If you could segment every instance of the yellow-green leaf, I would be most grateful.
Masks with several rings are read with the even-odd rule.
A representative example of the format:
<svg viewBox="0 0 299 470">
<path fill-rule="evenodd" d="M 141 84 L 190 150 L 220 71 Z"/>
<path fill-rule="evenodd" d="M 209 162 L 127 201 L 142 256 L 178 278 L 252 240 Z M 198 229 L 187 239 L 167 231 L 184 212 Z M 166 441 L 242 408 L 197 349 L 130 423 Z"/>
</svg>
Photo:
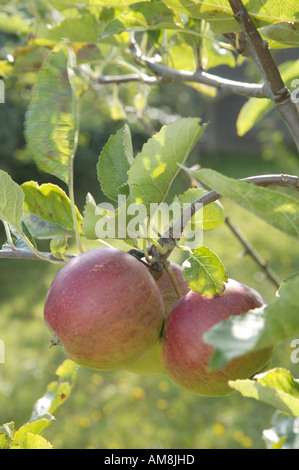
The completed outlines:
<svg viewBox="0 0 299 470">
<path fill-rule="evenodd" d="M 294 378 L 293 377 L 290 371 L 282 368 L 278 368 L 267 371 L 265 374 L 258 375 L 254 380 L 249 379 L 232 381 L 229 382 L 230 387 L 240 392 L 243 396 L 252 398 L 267 403 L 284 412 L 294 416 L 299 417 L 299 380 Z"/>
<path fill-rule="evenodd" d="M 23 216 L 23 212 L 24 196 L 23 192 L 20 186 L 12 180 L 12 178 L 4 171 L 0 169 L 0 218 L 12 225 L 18 229 L 21 224 Z"/>
<path fill-rule="evenodd" d="M 74 235 L 74 228 L 70 200 L 67 195 L 59 186 L 49 183 L 40 185 L 33 181 L 22 183 L 22 188 L 25 196 L 24 207 L 24 219 L 31 233 L 35 238 L 42 239 L 52 238 L 60 235 L 64 235 L 69 237 Z M 80 225 L 82 217 L 76 207 L 76 213 L 78 222 Z"/>
<path fill-rule="evenodd" d="M 10 449 L 51 449 L 54 447 L 51 443 L 41 436 L 28 432 L 24 440 L 18 444 L 13 445 Z"/>
<path fill-rule="evenodd" d="M 190 289 L 204 296 L 211 297 L 221 294 L 225 287 L 223 283 L 227 281 L 227 277 L 225 269 L 220 259 L 210 249 L 205 246 L 200 247 L 195 249 L 189 259 L 184 264 L 183 278 L 188 282 Z"/>
<path fill-rule="evenodd" d="M 45 59 L 39 72 L 25 120 L 25 136 L 29 150 L 39 169 L 54 175 L 68 184 L 73 166 L 73 160 L 77 145 L 79 122 L 78 99 L 74 85 L 74 67 L 75 63 L 74 54 L 70 47 L 64 42 L 57 44 Z"/>
</svg>

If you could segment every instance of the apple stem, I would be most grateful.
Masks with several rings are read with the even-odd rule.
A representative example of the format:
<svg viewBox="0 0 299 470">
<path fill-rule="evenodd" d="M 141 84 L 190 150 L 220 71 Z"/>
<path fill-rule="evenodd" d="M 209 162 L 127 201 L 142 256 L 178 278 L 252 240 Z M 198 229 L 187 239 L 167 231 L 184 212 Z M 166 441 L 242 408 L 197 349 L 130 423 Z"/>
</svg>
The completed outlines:
<svg viewBox="0 0 299 470">
<path fill-rule="evenodd" d="M 50 258 L 49 254 L 44 254 L 42 253 L 37 249 L 35 247 L 24 233 L 20 231 L 21 232 L 19 232 L 24 241 L 25 241 L 32 251 L 37 257 L 38 258 L 42 260 L 49 261 L 53 263 L 61 263 L 61 260 Z"/>
<path fill-rule="evenodd" d="M 157 241 L 155 239 L 149 238 L 150 242 L 156 247 L 160 255 L 166 255 L 168 251 L 168 247 L 167 245 L 163 246 Z"/>
<path fill-rule="evenodd" d="M 14 244 L 13 241 L 9 226 L 9 224 L 5 221 L 3 221 L 4 226 L 7 238 L 8 243 L 12 251 L 17 251 L 17 249 Z"/>
<path fill-rule="evenodd" d="M 166 262 L 164 264 L 164 268 L 171 280 L 177 294 L 179 300 L 180 299 L 183 297 L 179 285 L 175 276 L 170 266 L 170 263 L 167 259 Z"/>
<path fill-rule="evenodd" d="M 144 256 L 146 260 L 149 264 L 151 263 L 150 258 L 147 251 L 146 240 L 145 238 L 143 241 L 143 250 Z"/>
</svg>

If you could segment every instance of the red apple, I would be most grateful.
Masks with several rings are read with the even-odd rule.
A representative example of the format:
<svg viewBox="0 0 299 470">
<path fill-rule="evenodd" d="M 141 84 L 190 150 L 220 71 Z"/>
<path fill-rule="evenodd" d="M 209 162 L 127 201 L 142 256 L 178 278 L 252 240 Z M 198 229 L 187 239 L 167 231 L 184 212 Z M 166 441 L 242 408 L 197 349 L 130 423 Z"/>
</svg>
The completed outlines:
<svg viewBox="0 0 299 470">
<path fill-rule="evenodd" d="M 145 356 L 132 364 L 125 369 L 131 372 L 143 375 L 153 375 L 164 374 L 167 372 L 161 362 L 159 353 L 160 345 L 160 337 L 156 343 Z M 156 282 L 159 288 L 164 304 L 165 318 L 171 309 L 178 301 L 178 296 L 171 280 L 167 272 L 165 270 L 162 275 Z M 189 291 L 188 282 L 183 279 L 183 268 L 179 265 L 173 262 L 170 262 L 170 266 L 177 281 L 182 295 L 184 295 Z"/>
<path fill-rule="evenodd" d="M 221 369 L 212 371 L 209 368 L 210 359 L 214 348 L 203 340 L 203 335 L 214 325 L 225 320 L 232 315 L 238 315 L 252 309 L 262 306 L 264 302 L 260 295 L 253 289 L 246 285 L 237 281 L 229 279 L 223 294 L 212 298 L 203 297 L 192 290 L 178 301 L 166 318 L 160 352 L 161 361 L 168 373 L 176 383 L 190 391 L 202 396 L 217 396 L 231 394 L 232 390 L 228 385 L 228 380 L 245 379 L 260 371 L 269 363 L 272 352 L 271 348 L 249 353 L 233 359 Z"/>
<path fill-rule="evenodd" d="M 80 365 L 93 369 L 102 370 L 112 370 L 122 368 L 141 357 L 155 344 L 163 326 L 164 316 L 164 308 L 162 298 L 158 286 L 146 267 L 131 255 L 127 253 L 116 249 L 102 248 L 95 248 L 79 255 L 66 264 L 58 273 L 51 284 L 46 300 L 44 310 L 45 322 L 63 345 L 65 352 L 72 360 Z"/>
</svg>

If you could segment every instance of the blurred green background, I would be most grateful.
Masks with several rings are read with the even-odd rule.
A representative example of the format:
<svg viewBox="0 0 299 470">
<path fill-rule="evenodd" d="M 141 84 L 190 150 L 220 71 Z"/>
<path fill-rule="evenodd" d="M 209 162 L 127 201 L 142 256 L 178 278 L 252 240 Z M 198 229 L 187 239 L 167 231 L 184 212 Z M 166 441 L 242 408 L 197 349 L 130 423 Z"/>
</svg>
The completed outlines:
<svg viewBox="0 0 299 470">
<path fill-rule="evenodd" d="M 262 431 L 270 427 L 274 408 L 236 394 L 223 398 L 202 398 L 185 391 L 172 382 L 168 376 L 144 377 L 121 371 L 105 373 L 80 368 L 73 393 L 56 414 L 56 420 L 43 434 L 57 448 L 142 449 L 226 449 L 265 448 Z M 43 320 L 43 304 L 50 284 L 59 267 L 39 261 L 11 260 L 0 259 L 0 338 L 5 342 L 5 363 L 0 365 L 0 424 L 13 420 L 17 428 L 29 419 L 34 404 L 45 392 L 48 383 L 56 379 L 55 370 L 65 358 L 62 348 L 50 348 L 50 334 Z M 187 116 L 200 116 L 205 121 L 211 121 L 205 134 L 190 156 L 188 165 L 200 164 L 236 178 L 267 173 L 298 173 L 299 164 L 294 147 L 275 113 L 268 115 L 258 127 L 243 138 L 236 136 L 235 122 L 244 98 L 221 95 L 212 99 L 183 84 L 170 84 L 151 89 L 149 101 L 148 123 L 157 128 L 174 117 Z M 100 90 L 85 90 L 81 100 L 82 113 L 79 146 L 75 162 L 75 190 L 77 205 L 82 213 L 87 192 L 91 192 L 98 203 L 104 200 L 96 175 L 96 165 L 100 151 L 110 135 L 128 121 L 131 129 L 135 154 L 148 137 L 144 126 L 128 112 L 126 119 L 114 119 L 109 114 L 104 97 L 113 92 L 112 88 L 102 86 Z M 23 134 L 24 115 L 30 98 L 30 84 L 15 79 L 6 82 L 6 103 L 0 105 L 0 168 L 8 172 L 17 183 L 31 180 L 61 184 L 52 176 L 39 173 L 27 154 Z M 299 255 L 298 249 L 289 238 L 227 201 L 222 200 L 226 212 L 275 272 L 281 280 L 298 269 Z M 205 233 L 203 242 L 219 256 L 226 267 L 228 275 L 255 287 L 269 303 L 277 291 L 260 268 L 244 250 L 227 226 L 223 225 L 217 230 Z M 277 346 L 271 367 L 286 367 L 299 377 L 298 366 L 290 361 L 290 343 Z M 140 89 L 136 84 L 119 87 L 120 98 L 129 106 Z M 170 190 L 169 198 L 187 189 L 189 183 L 181 173 Z M 2 54 L 6 54 L 13 37 L 1 35 Z M 175 251 L 171 259 L 182 263 L 181 252 Z M 245 69 L 241 71 L 250 78 L 252 71 Z M 96 243 L 86 242 L 85 249 L 93 247 Z M 0 240 L 4 241 L 3 226 Z"/>
</svg>

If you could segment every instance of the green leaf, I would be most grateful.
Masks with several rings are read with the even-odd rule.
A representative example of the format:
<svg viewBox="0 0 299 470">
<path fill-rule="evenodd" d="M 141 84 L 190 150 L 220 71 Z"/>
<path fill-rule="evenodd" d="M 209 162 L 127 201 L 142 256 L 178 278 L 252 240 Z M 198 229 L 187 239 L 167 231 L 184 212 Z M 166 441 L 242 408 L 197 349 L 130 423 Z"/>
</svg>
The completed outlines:
<svg viewBox="0 0 299 470">
<path fill-rule="evenodd" d="M 50 248 L 51 252 L 56 258 L 60 259 L 64 259 L 65 257 L 66 252 L 68 248 L 68 239 L 64 236 L 61 235 L 56 237 L 51 240 L 50 244 Z"/>
<path fill-rule="evenodd" d="M 72 390 L 73 385 L 76 378 L 78 367 L 73 361 L 67 359 L 57 368 L 56 373 L 59 378 L 59 380 L 51 382 L 48 386 L 45 394 L 36 403 L 33 410 L 30 421 L 35 421 L 46 418 L 47 419 L 62 405 L 69 396 Z"/>
<path fill-rule="evenodd" d="M 210 169 L 201 169 L 197 170 L 189 170 L 191 174 L 203 184 L 215 190 L 223 196 L 226 197 L 244 209 L 252 213 L 285 234 L 298 240 L 299 236 L 299 202 L 294 198 L 286 194 L 267 188 L 261 187 L 246 181 L 235 180 Z"/>
<path fill-rule="evenodd" d="M 97 210 L 97 206 L 95 201 L 92 195 L 89 192 L 86 197 L 86 200 L 83 213 L 82 227 L 83 235 L 88 239 L 96 239 L 98 238 L 95 232 L 95 228 L 98 221 L 101 216 Z"/>
<path fill-rule="evenodd" d="M 0 426 L 0 449 L 5 449 L 10 447 L 13 438 L 14 432 L 14 423 L 15 422 L 11 421 Z"/>
<path fill-rule="evenodd" d="M 30 30 L 30 25 L 28 21 L 23 16 L 19 11 L 18 13 L 11 15 L 9 15 L 3 12 L 0 12 L 0 28 L 1 32 L 6 33 L 18 35 L 25 34 L 29 34 Z"/>
<path fill-rule="evenodd" d="M 47 418 L 44 418 L 34 421 L 29 422 L 20 427 L 15 433 L 13 437 L 12 446 L 17 446 L 22 449 L 22 445 L 26 440 L 27 434 L 29 433 L 33 435 L 35 434 L 39 434 L 54 421 L 54 418 L 55 417 L 51 416 Z"/>
<path fill-rule="evenodd" d="M 281 368 L 277 368 L 269 371 L 267 373 L 256 376 L 255 380 L 245 379 L 247 380 L 238 380 L 229 382 L 230 387 L 240 392 L 243 396 L 253 398 L 263 402 L 269 404 L 282 411 L 297 417 L 299 417 L 299 383 L 298 379 L 294 379 L 289 371 Z"/>
<path fill-rule="evenodd" d="M 201 0 L 191 0 L 187 2 L 183 2 L 180 0 L 163 0 L 164 3 L 174 11 L 185 15 L 191 18 L 199 19 L 203 19 L 210 22 L 212 28 L 220 32 L 229 32 L 238 31 L 239 27 L 233 16 L 233 14 L 228 1 L 224 0 L 211 0 L 208 2 Z"/>
<path fill-rule="evenodd" d="M 51 449 L 54 447 L 51 443 L 41 436 L 28 432 L 25 437 L 23 441 L 19 443 L 12 446 L 11 449 Z"/>
<path fill-rule="evenodd" d="M 21 225 L 23 214 L 24 195 L 21 187 L 16 183 L 12 179 L 4 170 L 0 170 L 0 218 L 10 224 L 17 229 L 19 229 Z"/>
<path fill-rule="evenodd" d="M 273 108 L 273 104 L 270 99 L 258 98 L 249 98 L 246 102 L 241 109 L 237 119 L 237 129 L 238 135 L 243 136 L 248 132 L 264 118 Z M 297 79 L 298 77 L 299 60 L 295 61 L 288 61 L 279 66 L 279 70 L 282 78 L 287 87 L 292 91 L 292 81 Z"/>
<path fill-rule="evenodd" d="M 124 185 L 127 183 L 128 177 L 127 173 L 133 160 L 133 152 L 130 128 L 126 125 L 117 131 L 116 134 L 111 136 L 101 152 L 97 166 L 98 179 L 100 183 L 103 193 L 112 200 L 117 201 L 119 194 L 124 192 Z"/>
<path fill-rule="evenodd" d="M 36 248 L 37 248 L 35 239 L 34 239 L 32 235 L 29 231 L 23 219 L 20 226 L 20 231 L 14 228 L 13 226 L 9 224 L 9 229 L 11 233 L 14 247 L 20 250 L 25 251 L 32 252 L 32 250 L 28 243 L 24 239 L 21 235 L 21 231 L 27 238 L 31 244 L 32 245 Z M 8 242 L 6 242 L 2 247 L 3 252 L 4 251 L 12 251 L 12 249 Z"/>
<path fill-rule="evenodd" d="M 184 42 L 180 41 L 181 42 L 176 42 L 168 47 L 167 54 L 168 63 L 165 65 L 171 64 L 171 67 L 177 70 L 183 70 L 193 72 L 196 67 L 196 63 L 195 59 L 194 50 L 190 45 Z M 194 40 L 196 39 L 192 36 L 191 36 Z"/>
<path fill-rule="evenodd" d="M 72 361 L 67 359 L 57 368 L 56 373 L 58 377 L 58 381 L 53 382 L 48 385 L 45 395 L 36 402 L 31 417 L 30 421 L 26 423 L 14 432 L 14 421 L 0 426 L 0 448 L 23 449 L 49 449 L 53 448 L 52 444 L 39 434 L 52 423 L 55 419 L 52 415 L 63 402 L 67 399 L 71 392 L 77 374 L 78 366 Z"/>
<path fill-rule="evenodd" d="M 277 295 L 273 301 L 267 305 L 258 309 L 253 310 L 235 317 L 231 317 L 224 322 L 219 323 L 206 333 L 204 338 L 206 342 L 212 345 L 214 349 L 210 364 L 212 368 L 219 368 L 223 366 L 232 359 L 248 352 L 273 346 L 278 344 L 299 334 L 299 272 L 285 281 L 281 286 Z"/>
<path fill-rule="evenodd" d="M 210 22 L 212 29 L 222 33 L 235 32 L 241 30 L 233 15 L 233 13 L 228 0 L 210 0 L 207 2 L 204 0 L 189 0 L 185 2 L 181 0 L 163 0 L 164 3 L 177 13 L 182 13 L 192 18 L 203 19 Z M 274 0 L 269 0 L 266 2 L 260 2 L 260 0 L 245 0 L 243 3 L 256 27 L 259 28 L 267 24 L 275 23 L 279 21 L 294 22 L 298 22 L 298 5 L 296 0 L 292 0 L 283 3 L 283 8 L 280 1 Z"/>
<path fill-rule="evenodd" d="M 243 136 L 248 132 L 263 119 L 266 114 L 273 108 L 273 104 L 271 100 L 266 98 L 249 98 L 246 102 L 241 109 L 236 122 L 237 128 L 237 132 L 239 136 Z"/>
<path fill-rule="evenodd" d="M 129 177 L 128 182 L 135 197 L 137 203 L 141 203 L 148 207 L 150 203 L 155 203 L 160 204 L 164 200 L 173 181 L 179 171 L 178 163 L 183 164 L 189 155 L 192 149 L 204 131 L 207 125 L 200 125 L 200 119 L 192 118 L 182 118 L 168 125 L 163 126 L 159 132 L 157 133 L 145 143 L 141 151 L 135 158 L 128 173 Z"/>
<path fill-rule="evenodd" d="M 63 38 L 67 38 L 72 44 L 81 43 L 97 43 L 100 35 L 103 29 L 103 24 L 100 23 L 94 15 L 87 11 L 85 11 L 77 18 L 67 18 L 51 28 L 43 28 L 38 31 L 38 37 L 44 39 L 56 42 L 59 42 Z"/>
<path fill-rule="evenodd" d="M 46 57 L 48 56 L 49 52 L 48 48 L 36 45 L 30 41 L 30 44 L 15 49 L 14 54 L 14 59 L 13 68 L 14 76 L 21 75 L 32 72 L 33 70 L 38 71 Z"/>
<path fill-rule="evenodd" d="M 258 341 L 258 338 L 265 326 L 264 307 L 261 307 L 247 312 L 238 316 L 230 317 L 225 321 L 219 323 L 210 329 L 204 336 L 204 340 L 208 343 L 212 345 L 214 349 L 210 364 L 211 369 L 217 369 L 222 367 L 234 358 L 242 355 L 254 349 Z M 272 342 L 266 345 L 271 346 Z"/>
<path fill-rule="evenodd" d="M 39 169 L 54 175 L 69 185 L 70 175 L 73 169 L 73 160 L 77 145 L 79 126 L 78 100 L 74 86 L 74 53 L 64 42 L 56 45 L 45 60 L 40 70 L 33 92 L 32 98 L 26 114 L 25 125 L 25 135 L 28 147 Z"/>
<path fill-rule="evenodd" d="M 109 203 L 104 203 L 105 209 L 99 205 L 97 205 L 92 195 L 88 193 L 86 198 L 86 202 L 84 208 L 82 226 L 83 233 L 86 238 L 95 240 L 101 238 L 118 238 L 118 214 L 118 209 L 115 209 L 113 205 Z M 111 236 L 107 237 L 100 233 L 99 224 L 105 225 L 106 229 L 106 232 L 111 231 Z M 126 210 L 126 201 L 123 208 L 123 205 L 120 206 L 120 210 Z M 126 232 L 123 237 L 119 237 L 120 238 L 126 238 Z M 105 231 L 103 227 L 103 231 Z"/>
<path fill-rule="evenodd" d="M 80 6 L 89 6 L 96 7 L 94 6 L 100 7 L 100 6 L 113 8 L 111 7 L 123 8 L 129 6 L 137 0 L 80 0 Z M 48 3 L 58 10 L 62 10 L 72 8 L 78 6 L 78 0 L 48 0 Z M 138 0 L 147 2 L 149 0 Z"/>
<path fill-rule="evenodd" d="M 82 229 L 85 236 L 90 239 L 102 239 L 106 238 L 115 239 L 120 239 L 124 240 L 128 243 L 136 243 L 135 239 L 140 236 L 140 225 L 147 216 L 146 207 L 136 204 L 133 196 L 131 193 L 127 198 L 124 194 L 119 196 L 118 206 L 116 208 L 110 203 L 102 203 L 97 206 L 92 196 L 88 194 L 86 199 L 86 203 L 84 209 L 84 215 L 82 223 Z M 136 210 L 138 212 L 136 224 L 133 222 L 130 226 L 130 223 L 134 218 Z M 131 207 L 132 212 L 129 211 Z M 143 231 L 141 235 L 143 236 Z"/>
<path fill-rule="evenodd" d="M 12 420 L 11 422 L 5 423 L 4 424 L 0 426 L 0 433 L 4 433 L 5 434 L 10 438 L 12 439 L 13 438 L 14 430 L 14 423 Z"/>
<path fill-rule="evenodd" d="M 227 277 L 224 266 L 220 260 L 210 249 L 205 246 L 198 247 L 200 248 L 195 249 L 191 256 L 184 264 L 183 277 L 188 283 L 190 289 L 204 296 L 211 297 L 221 294 L 225 288 L 224 283 L 227 279 Z"/>
<path fill-rule="evenodd" d="M 217 36 L 215 34 L 211 29 L 209 23 L 206 23 L 204 31 L 204 36 L 201 41 L 200 52 L 201 64 L 204 70 L 208 70 L 215 67 L 222 65 L 226 65 L 230 67 L 235 67 L 236 63 L 236 60 L 232 52 L 222 47 L 218 44 L 216 40 Z"/>
<path fill-rule="evenodd" d="M 264 39 L 267 39 L 270 49 L 278 48 L 297 47 L 299 46 L 299 23 L 293 23 L 280 22 L 261 28 L 260 33 Z"/>
<path fill-rule="evenodd" d="M 122 32 L 133 31 L 143 31 L 161 29 L 182 29 L 183 26 L 181 22 L 180 17 L 162 3 L 160 2 L 138 2 L 125 9 L 118 17 L 108 22 L 103 32 L 102 37 L 106 37 L 110 35 L 118 34 Z"/>
<path fill-rule="evenodd" d="M 58 186 L 50 183 L 39 185 L 35 181 L 30 181 L 22 184 L 22 188 L 25 196 L 24 207 L 24 219 L 28 227 L 30 232 L 35 238 L 42 239 L 54 238 L 58 235 L 64 235 L 69 237 L 74 235 L 74 228 L 70 200 L 64 191 Z M 77 208 L 76 211 L 78 223 L 80 224 L 82 217 Z"/>
<path fill-rule="evenodd" d="M 196 226 L 200 230 L 209 231 L 217 228 L 223 224 L 225 220 L 225 215 L 223 207 L 219 201 L 216 201 L 212 203 L 205 206 L 201 209 L 193 216 L 192 216 L 191 220 Z M 174 200 L 181 204 L 190 204 L 198 199 L 208 192 L 201 188 L 189 188 L 186 192 L 176 197 Z"/>
<path fill-rule="evenodd" d="M 17 431 L 14 431 L 14 422 L 7 423 L 0 427 L 0 434 L 3 430 L 3 432 L 0 436 L 0 448 L 23 449 L 52 448 L 52 445 L 41 436 L 39 434 L 55 419 L 50 415 L 44 418 L 29 422 L 20 427 Z"/>
<path fill-rule="evenodd" d="M 65 380 L 71 383 L 73 383 L 76 377 L 78 369 L 78 366 L 72 360 L 66 359 L 65 361 L 60 364 L 56 370 L 56 374 L 59 378 L 61 380 Z"/>
</svg>

